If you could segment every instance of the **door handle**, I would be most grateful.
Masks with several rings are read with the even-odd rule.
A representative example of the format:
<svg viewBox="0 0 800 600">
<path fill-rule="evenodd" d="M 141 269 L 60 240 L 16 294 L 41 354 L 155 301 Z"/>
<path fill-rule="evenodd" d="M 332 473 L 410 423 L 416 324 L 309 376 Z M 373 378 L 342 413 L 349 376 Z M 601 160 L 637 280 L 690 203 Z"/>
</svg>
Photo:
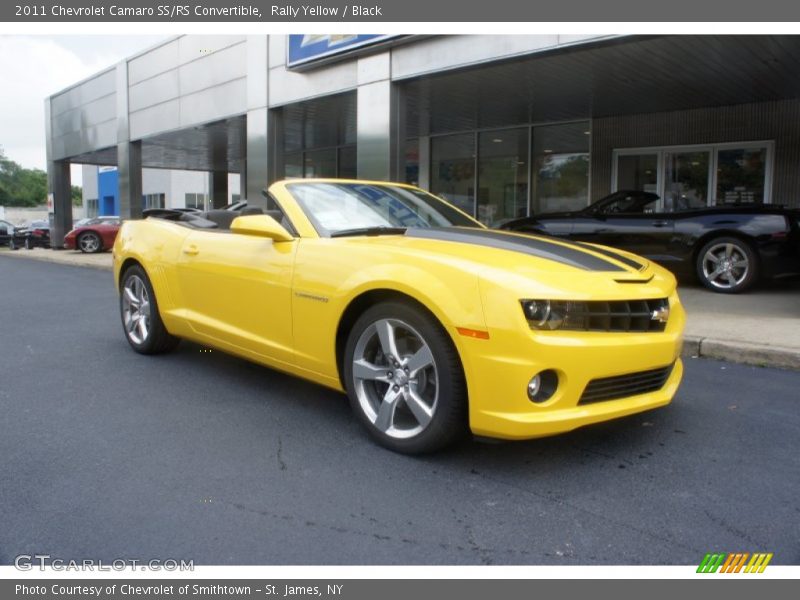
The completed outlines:
<svg viewBox="0 0 800 600">
<path fill-rule="evenodd" d="M 653 222 L 653 226 L 658 227 L 664 227 L 669 226 L 670 222 L 666 220 L 659 220 Z"/>
<path fill-rule="evenodd" d="M 188 255 L 192 255 L 193 256 L 199 254 L 199 250 L 196 245 L 192 244 L 183 248 L 183 253 Z"/>
</svg>

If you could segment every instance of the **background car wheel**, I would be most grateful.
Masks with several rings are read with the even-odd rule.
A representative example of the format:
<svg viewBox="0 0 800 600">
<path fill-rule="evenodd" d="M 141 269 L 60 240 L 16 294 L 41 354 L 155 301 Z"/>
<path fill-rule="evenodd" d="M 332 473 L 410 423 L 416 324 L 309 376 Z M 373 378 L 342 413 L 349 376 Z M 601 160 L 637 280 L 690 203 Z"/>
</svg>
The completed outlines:
<svg viewBox="0 0 800 600">
<path fill-rule="evenodd" d="M 28 250 L 32 250 L 34 249 L 34 245 L 31 239 L 30 238 L 26 238 L 24 244 L 26 249 Z"/>
<path fill-rule="evenodd" d="M 81 234 L 77 241 L 78 242 L 78 246 L 83 253 L 99 253 L 102 249 L 102 242 L 99 236 L 93 232 L 88 232 Z"/>
<path fill-rule="evenodd" d="M 406 304 L 391 302 L 373 306 L 358 319 L 349 334 L 344 353 L 344 378 L 351 406 L 374 439 L 383 446 L 399 452 L 415 454 L 435 451 L 455 441 L 467 431 L 467 393 L 462 367 L 456 350 L 447 334 L 438 322 L 422 310 Z"/>
<path fill-rule="evenodd" d="M 758 266 L 756 254 L 747 242 L 733 237 L 720 237 L 710 241 L 702 247 L 697 256 L 696 270 L 698 277 L 703 285 L 716 292 L 725 293 L 739 293 L 752 286 L 758 278 Z"/>
<path fill-rule="evenodd" d="M 169 334 L 164 326 L 160 317 L 154 292 L 147 276 L 142 268 L 138 266 L 133 266 L 124 271 L 120 292 L 120 311 L 124 332 L 129 343 L 134 350 L 142 354 L 156 354 L 170 351 L 179 343 L 179 339 Z"/>
</svg>

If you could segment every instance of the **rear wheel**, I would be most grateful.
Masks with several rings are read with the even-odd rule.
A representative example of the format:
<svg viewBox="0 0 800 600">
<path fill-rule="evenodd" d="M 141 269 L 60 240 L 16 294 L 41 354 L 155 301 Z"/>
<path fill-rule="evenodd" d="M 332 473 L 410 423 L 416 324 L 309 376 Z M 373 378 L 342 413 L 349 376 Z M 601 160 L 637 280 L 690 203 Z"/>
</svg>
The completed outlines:
<svg viewBox="0 0 800 600">
<path fill-rule="evenodd" d="M 347 340 L 344 356 L 344 371 L 345 383 L 352 407 L 372 437 L 380 444 L 395 451 L 412 454 L 435 451 L 453 442 L 467 431 L 467 395 L 463 372 L 457 352 L 447 334 L 436 320 L 420 309 L 402 303 L 390 302 L 371 307 L 357 320 Z"/>
<path fill-rule="evenodd" d="M 9 238 L 8 246 L 10 250 L 17 250 L 20 248 L 12 237 L 10 240 Z"/>
<path fill-rule="evenodd" d="M 81 234 L 77 241 L 78 242 L 78 246 L 83 253 L 96 253 L 102 251 L 102 242 L 99 236 L 93 232 L 86 232 Z"/>
<path fill-rule="evenodd" d="M 170 351 L 179 343 L 179 339 L 168 333 L 160 317 L 156 300 L 150 281 L 142 268 L 138 266 L 132 266 L 123 273 L 120 298 L 120 310 L 122 322 L 126 338 L 133 349 L 142 354 L 156 354 Z"/>
<path fill-rule="evenodd" d="M 746 290 L 754 284 L 758 276 L 757 256 L 749 244 L 740 239 L 732 237 L 722 237 L 711 240 L 703 246 L 697 256 L 696 269 L 697 275 L 703 285 L 713 291 L 723 293 L 738 293 Z"/>
<path fill-rule="evenodd" d="M 26 238 L 24 244 L 26 249 L 29 250 L 33 250 L 34 248 L 34 244 L 30 238 Z"/>
</svg>

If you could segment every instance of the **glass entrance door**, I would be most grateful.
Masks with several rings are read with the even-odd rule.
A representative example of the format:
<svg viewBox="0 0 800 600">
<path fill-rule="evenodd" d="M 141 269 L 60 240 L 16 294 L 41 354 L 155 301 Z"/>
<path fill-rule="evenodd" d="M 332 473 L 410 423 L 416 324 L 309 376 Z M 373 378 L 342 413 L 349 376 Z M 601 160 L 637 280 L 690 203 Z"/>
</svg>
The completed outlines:
<svg viewBox="0 0 800 600">
<path fill-rule="evenodd" d="M 699 146 L 622 149 L 614 151 L 614 184 L 611 191 L 634 190 L 657 193 L 662 198 L 659 210 L 670 211 L 687 210 L 709 206 L 736 203 L 770 203 L 771 161 L 774 143 L 770 141 L 715 144 Z"/>
<path fill-rule="evenodd" d="M 711 150 L 707 150 L 664 152 L 664 192 L 663 197 L 664 205 L 663 209 L 668 212 L 704 207 L 708 205 L 709 193 L 710 167 Z"/>
</svg>

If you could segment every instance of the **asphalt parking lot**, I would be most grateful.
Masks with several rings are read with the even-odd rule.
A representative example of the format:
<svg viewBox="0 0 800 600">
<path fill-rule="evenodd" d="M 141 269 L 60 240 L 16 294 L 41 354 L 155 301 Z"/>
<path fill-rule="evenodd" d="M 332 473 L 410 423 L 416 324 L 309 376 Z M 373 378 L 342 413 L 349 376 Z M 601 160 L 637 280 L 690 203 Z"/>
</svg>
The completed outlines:
<svg viewBox="0 0 800 600">
<path fill-rule="evenodd" d="M 45 554 L 64 559 L 192 559 L 197 564 L 697 564 L 706 552 L 774 552 L 773 564 L 800 563 L 800 373 L 688 358 L 685 380 L 674 403 L 665 409 L 547 439 L 508 444 L 466 442 L 446 452 L 421 458 L 402 457 L 372 445 L 355 421 L 343 396 L 291 377 L 186 343 L 171 355 L 154 358 L 135 355 L 123 339 L 110 272 L 0 257 L 0 543 L 0 564 L 11 564 L 18 554 Z"/>
</svg>

